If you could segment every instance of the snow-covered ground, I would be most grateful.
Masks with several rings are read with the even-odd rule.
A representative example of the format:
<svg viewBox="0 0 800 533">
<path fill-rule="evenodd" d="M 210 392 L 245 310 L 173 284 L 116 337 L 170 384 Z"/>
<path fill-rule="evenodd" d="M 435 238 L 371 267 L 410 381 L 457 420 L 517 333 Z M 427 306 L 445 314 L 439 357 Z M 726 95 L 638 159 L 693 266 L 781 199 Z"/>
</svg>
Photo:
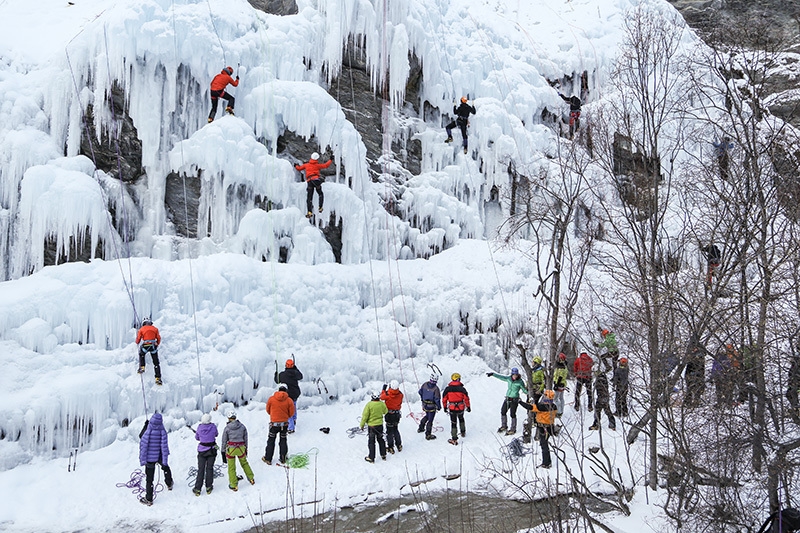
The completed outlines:
<svg viewBox="0 0 800 533">
<path fill-rule="evenodd" d="M 429 478 L 428 490 L 445 489 L 445 475 L 458 473 L 469 488 L 521 496 L 491 471 L 506 468 L 501 449 L 511 438 L 496 435 L 504 384 L 484 375 L 489 370 L 506 373 L 518 360 L 506 361 L 497 326 L 522 320 L 537 306 L 532 258 L 480 238 L 493 233 L 503 216 L 491 189 L 507 185 L 509 161 L 533 175 L 548 164 L 559 137 L 538 119 L 544 108 L 566 110 L 548 81 L 589 72 L 588 111 L 603 96 L 626 10 L 638 3 L 632 0 L 454 1 L 298 1 L 299 14 L 280 18 L 255 11 L 243 0 L 53 1 L 3 0 L 0 6 L 0 248 L 7 281 L 0 283 L 0 348 L 2 355 L 0 418 L 0 529 L 18 531 L 101 531 L 155 528 L 166 531 L 239 531 L 252 524 L 247 512 L 287 506 L 287 484 L 293 504 L 321 500 L 319 510 L 407 493 L 410 482 Z M 469 134 L 476 161 L 445 144 L 438 123 L 421 126 L 423 173 L 407 181 L 409 212 L 433 220 L 434 229 L 424 233 L 381 209 L 383 186 L 369 179 L 363 141 L 336 101 L 321 88 L 326 74 L 340 68 L 342 44 L 351 33 L 363 36 L 376 81 L 388 56 L 392 102 L 403 101 L 410 49 L 423 61 L 422 99 L 445 110 L 464 93 L 478 106 Z M 403 420 L 404 451 L 374 465 L 365 463 L 366 437 L 347 438 L 370 392 L 397 378 L 407 396 L 403 415 L 420 412 L 417 389 L 430 375 L 430 362 L 447 376 L 459 371 L 474 402 L 463 447 L 447 445 L 448 420 L 440 413 L 438 440 L 426 442 L 408 417 Z M 138 206 L 78 151 L 84 104 L 101 101 L 114 80 L 123 84 L 143 148 L 146 183 L 138 186 Z M 195 498 L 183 478 L 195 461 L 195 441 L 188 427 L 219 403 L 222 410 L 236 402 L 240 420 L 247 424 L 256 483 L 232 494 L 220 478 L 212 495 Z M 343 264 L 337 264 L 321 232 L 303 218 L 305 189 L 286 160 L 276 157 L 274 140 L 286 129 L 326 141 L 347 172 L 326 182 L 326 209 L 343 218 Z M 274 390 L 274 366 L 293 356 L 304 375 L 297 432 L 290 439 L 290 453 L 312 453 L 309 469 L 287 471 L 260 463 L 268 426 L 263 404 Z M 169 433 L 176 490 L 159 494 L 153 508 L 142 507 L 122 484 L 138 466 L 138 433 L 146 416 L 161 410 Z M 165 215 L 164 192 L 167 173 L 204 169 L 200 212 L 211 221 L 209 238 L 190 242 L 176 237 Z M 226 64 L 241 64 L 242 83 L 236 90 L 237 114 L 205 126 L 208 81 Z M 43 242 L 48 235 L 65 245 L 88 229 L 92 247 L 102 240 L 108 260 L 43 267 Z M 151 315 L 164 340 L 160 349 L 164 386 L 153 385 L 151 361 L 144 376 L 136 375 L 136 324 Z M 561 466 L 545 472 L 536 469 L 539 450 L 535 445 L 513 474 L 530 482 L 531 494 L 542 494 L 552 481 L 566 482 Z M 233 183 L 282 206 L 267 213 L 245 202 L 239 211 L 226 210 L 225 191 Z M 600 436 L 586 432 L 590 422 L 568 408 L 563 433 L 583 448 L 595 444 Z M 117 190 L 116 212 L 131 215 L 137 239 L 125 244 L 108 221 L 108 196 Z M 623 462 L 626 453 L 620 431 L 603 442 L 608 455 Z M 277 264 L 276 240 L 291 240 L 290 262 Z M 645 511 L 637 511 L 619 530 L 641 529 Z M 96 104 L 96 129 L 113 122 Z M 571 445 L 564 448 L 568 466 L 580 469 Z M 640 448 L 632 447 L 630 462 L 644 467 Z M 68 472 L 69 452 L 78 449 L 76 471 Z M 602 490 L 602 482 L 585 468 L 589 484 Z M 178 64 L 189 68 L 191 76 L 178 78 Z M 670 9 L 664 1 L 650 0 L 653 9 Z M 212 415 L 222 430 L 221 410 Z M 543 336 L 530 347 L 542 350 Z"/>
</svg>

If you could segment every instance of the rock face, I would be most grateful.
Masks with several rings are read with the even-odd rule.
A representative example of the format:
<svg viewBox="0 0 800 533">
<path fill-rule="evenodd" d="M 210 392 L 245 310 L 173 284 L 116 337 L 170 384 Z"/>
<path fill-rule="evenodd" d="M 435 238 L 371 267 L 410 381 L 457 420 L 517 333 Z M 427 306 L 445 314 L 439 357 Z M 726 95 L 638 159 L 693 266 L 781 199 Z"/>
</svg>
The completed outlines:
<svg viewBox="0 0 800 533">
<path fill-rule="evenodd" d="M 184 195 L 184 180 L 178 173 L 170 173 L 166 179 L 165 204 L 169 220 L 172 224 L 177 235 L 190 238 L 198 238 L 198 215 L 201 181 L 199 176 L 185 179 L 186 192 Z M 204 238 L 207 233 L 203 233 Z"/>
<path fill-rule="evenodd" d="M 374 177 L 382 174 L 382 167 L 378 160 L 383 154 L 383 129 L 382 117 L 384 100 L 372 87 L 370 76 L 364 56 L 351 40 L 344 51 L 342 68 L 339 76 L 332 81 L 328 89 L 329 94 L 340 103 L 347 118 L 361 135 L 367 150 L 367 160 Z M 414 117 L 418 114 L 419 91 L 422 80 L 421 64 L 413 55 L 410 59 L 411 72 L 406 86 L 405 103 L 402 114 L 393 118 L 399 129 L 392 140 L 391 157 L 412 174 L 419 174 L 421 166 L 421 142 L 410 139 L 414 132 Z"/>
<path fill-rule="evenodd" d="M 790 52 L 782 58 L 782 68 L 765 83 L 766 94 L 778 96 L 770 100 L 768 108 L 772 114 L 800 128 L 800 51 L 800 43 L 797 38 L 800 33 L 800 0 L 669 0 L 680 12 L 687 22 L 702 37 L 713 46 L 714 39 L 726 44 L 773 48 Z M 726 31 L 730 24 L 735 25 L 757 26 L 764 31 L 750 31 L 750 38 L 758 42 L 744 43 L 740 40 L 747 37 L 738 32 Z"/>
<path fill-rule="evenodd" d="M 94 121 L 94 108 L 92 104 L 88 106 L 85 117 L 85 124 L 90 125 L 82 129 L 80 153 L 93 160 L 98 168 L 113 177 L 127 183 L 135 182 L 143 174 L 142 163 L 142 144 L 138 137 L 138 133 L 126 109 L 123 89 L 114 83 L 112 89 L 111 98 L 103 102 L 107 107 L 110 114 L 116 119 L 112 127 L 117 131 L 103 131 L 101 140 L 96 138 L 94 129 L 91 125 Z"/>
<path fill-rule="evenodd" d="M 249 4 L 254 8 L 270 14 L 279 15 L 292 15 L 298 13 L 298 7 L 295 0 L 248 0 Z"/>
</svg>

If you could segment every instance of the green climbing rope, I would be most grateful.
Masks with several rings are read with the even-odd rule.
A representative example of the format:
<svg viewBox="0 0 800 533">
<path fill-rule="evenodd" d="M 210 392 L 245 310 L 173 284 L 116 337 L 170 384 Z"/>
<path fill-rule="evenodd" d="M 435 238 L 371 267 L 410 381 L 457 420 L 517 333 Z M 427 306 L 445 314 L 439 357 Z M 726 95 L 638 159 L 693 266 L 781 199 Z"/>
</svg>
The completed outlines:
<svg viewBox="0 0 800 533">
<path fill-rule="evenodd" d="M 309 455 L 317 455 L 318 451 L 317 447 L 312 449 L 305 453 L 289 455 L 286 460 L 285 465 L 291 468 L 306 468 L 310 462 Z"/>
</svg>

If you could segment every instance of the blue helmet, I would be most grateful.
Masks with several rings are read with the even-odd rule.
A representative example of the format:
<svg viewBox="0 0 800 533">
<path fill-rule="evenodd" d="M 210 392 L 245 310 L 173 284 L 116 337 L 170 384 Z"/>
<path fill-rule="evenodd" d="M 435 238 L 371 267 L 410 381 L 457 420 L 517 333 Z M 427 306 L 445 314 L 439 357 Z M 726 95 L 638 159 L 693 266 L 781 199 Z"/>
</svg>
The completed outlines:
<svg viewBox="0 0 800 533">
<path fill-rule="evenodd" d="M 512 369 L 511 367 L 511 374 L 514 375 L 519 375 L 519 369 L 517 367 L 513 367 Z"/>
</svg>

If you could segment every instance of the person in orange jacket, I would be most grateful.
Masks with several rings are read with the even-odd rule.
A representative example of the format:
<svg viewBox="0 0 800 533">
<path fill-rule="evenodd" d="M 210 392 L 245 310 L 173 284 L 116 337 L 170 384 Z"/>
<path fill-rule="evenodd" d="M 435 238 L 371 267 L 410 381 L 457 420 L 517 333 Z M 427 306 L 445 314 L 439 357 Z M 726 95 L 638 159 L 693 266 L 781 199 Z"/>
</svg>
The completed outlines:
<svg viewBox="0 0 800 533">
<path fill-rule="evenodd" d="M 227 105 L 226 110 L 229 114 L 234 115 L 235 98 L 224 90 L 229 84 L 236 88 L 239 83 L 239 75 L 234 80 L 232 77 L 234 71 L 232 67 L 227 66 L 218 74 L 213 79 L 210 86 L 212 107 L 208 119 L 209 124 L 213 121 L 217 111 L 218 101 L 220 97 L 227 101 Z"/>
<path fill-rule="evenodd" d="M 403 394 L 399 389 L 399 384 L 397 380 L 392 380 L 388 385 L 384 384 L 380 396 L 380 400 L 384 401 L 387 407 L 388 411 L 384 418 L 386 426 L 387 448 L 387 453 L 395 454 L 395 444 L 398 452 L 402 451 L 402 442 L 398 427 L 401 416 L 401 409 L 403 398 Z"/>
<path fill-rule="evenodd" d="M 287 435 L 288 431 L 288 422 L 295 412 L 295 406 L 293 401 L 288 394 L 288 386 L 282 382 L 278 387 L 278 389 L 268 400 L 266 406 L 266 411 L 270 416 L 269 432 L 265 455 L 262 459 L 266 464 L 272 464 L 276 437 L 280 432 L 279 457 L 279 463 L 285 464 L 288 451 Z"/>
<path fill-rule="evenodd" d="M 158 386 L 162 384 L 159 360 L 158 355 L 158 347 L 161 341 L 159 330 L 154 326 L 152 321 L 149 317 L 145 317 L 142 322 L 142 327 L 138 330 L 135 343 L 139 345 L 139 366 L 138 373 L 141 374 L 145 372 L 145 354 L 150 353 L 153 361 L 155 376 L 155 381 Z"/>
<path fill-rule="evenodd" d="M 311 218 L 313 214 L 312 209 L 312 203 L 314 190 L 316 189 L 319 199 L 319 213 L 323 210 L 324 195 L 321 187 L 324 180 L 320 176 L 320 170 L 328 167 L 332 164 L 332 160 L 329 160 L 325 163 L 319 163 L 319 153 L 313 152 L 310 159 L 307 163 L 300 165 L 295 165 L 295 168 L 300 171 L 305 171 L 305 179 L 307 183 L 307 218 Z"/>
</svg>

